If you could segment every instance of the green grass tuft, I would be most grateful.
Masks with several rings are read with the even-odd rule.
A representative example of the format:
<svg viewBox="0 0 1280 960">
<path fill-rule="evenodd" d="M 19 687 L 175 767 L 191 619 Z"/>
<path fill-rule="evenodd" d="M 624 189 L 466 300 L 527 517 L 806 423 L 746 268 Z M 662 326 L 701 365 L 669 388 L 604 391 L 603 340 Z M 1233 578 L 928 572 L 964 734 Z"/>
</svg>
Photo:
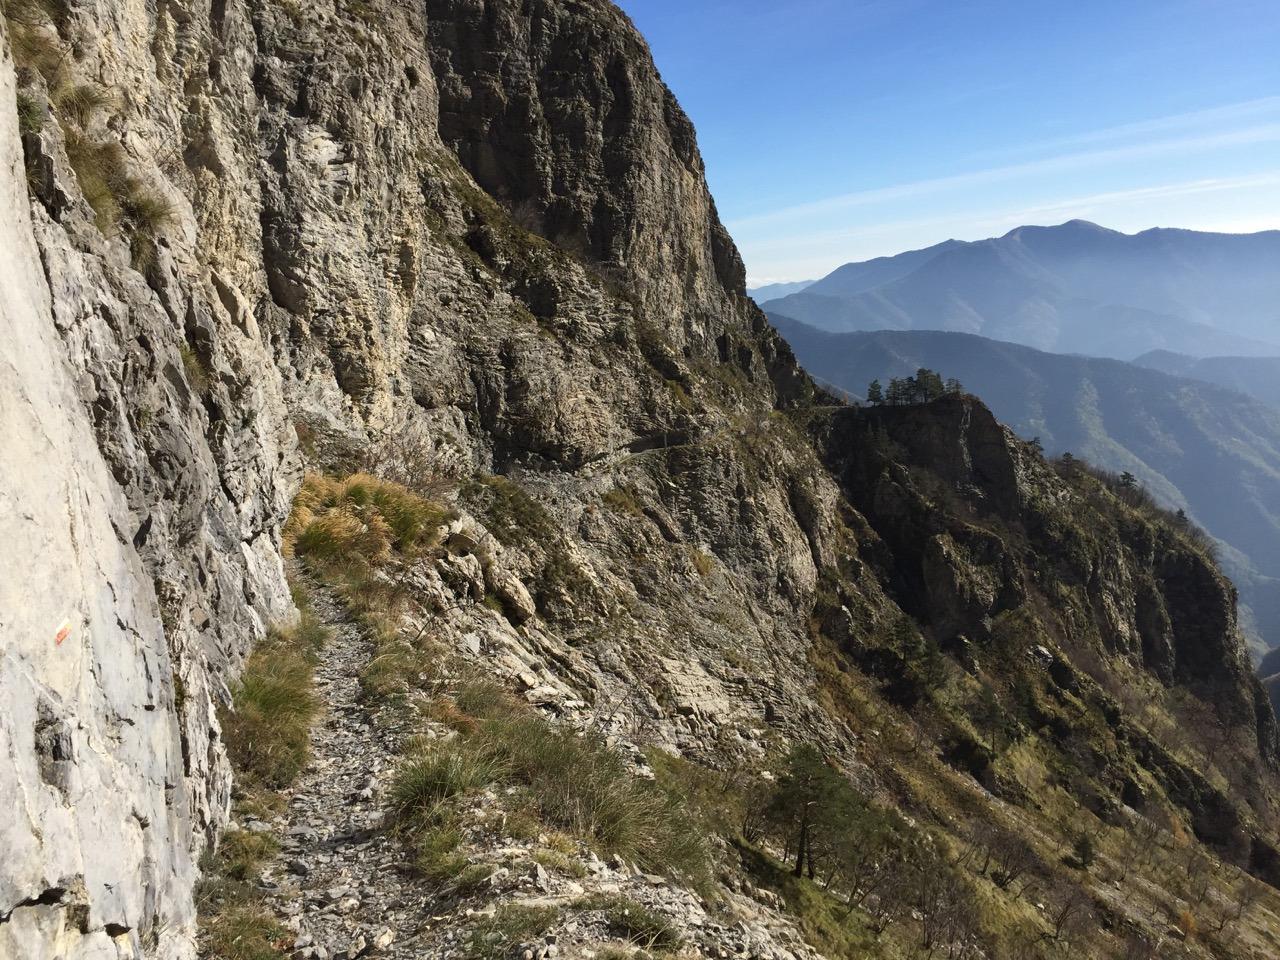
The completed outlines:
<svg viewBox="0 0 1280 960">
<path fill-rule="evenodd" d="M 641 904 L 624 896 L 610 895 L 589 898 L 578 905 L 582 909 L 600 911 L 607 927 L 612 935 L 644 949 L 675 950 L 680 947 L 682 939 L 677 929 L 665 918 Z"/>
<path fill-rule="evenodd" d="M 165 227 L 175 220 L 175 209 L 168 199 L 127 173 L 127 155 L 116 140 L 98 140 L 83 132 L 76 117 L 86 118 L 109 101 L 93 91 L 98 89 L 90 85 L 81 84 L 63 89 L 61 108 L 54 104 L 63 126 L 66 153 L 84 197 L 94 212 L 94 221 L 100 232 L 109 237 L 122 235 L 128 240 L 135 269 L 144 272 L 154 264 L 158 241 Z"/>
<path fill-rule="evenodd" d="M 224 714 L 223 727 L 228 753 L 243 784 L 282 787 L 292 782 L 309 759 L 309 728 L 320 706 L 313 690 L 314 655 L 325 634 L 304 612 L 303 625 L 288 631 L 276 631 L 251 654 L 233 692 L 232 710 Z"/>
<path fill-rule="evenodd" d="M 554 908 L 522 906 L 518 904 L 508 904 L 500 907 L 492 917 L 482 919 L 474 928 L 464 946 L 462 956 L 466 960 L 485 960 L 508 957 L 516 946 L 536 939 L 544 934 L 556 921 L 559 912 Z"/>
<path fill-rule="evenodd" d="M 439 815 L 439 806 L 446 801 L 499 782 L 518 787 L 522 804 L 546 825 L 566 831 L 606 853 L 616 853 L 648 868 L 702 878 L 708 871 L 708 853 L 702 831 L 664 790 L 633 775 L 622 756 L 594 738 L 551 726 L 541 715 L 488 682 L 467 683 L 458 693 L 450 719 L 459 732 L 456 737 L 407 757 L 393 785 L 389 812 L 394 820 L 422 828 Z"/>
<path fill-rule="evenodd" d="M 428 824 L 433 820 L 440 803 L 502 780 L 505 771 L 497 759 L 456 740 L 443 744 L 434 746 L 419 754 L 408 757 L 398 769 L 390 791 L 389 810 L 395 822 L 411 826 Z"/>
<path fill-rule="evenodd" d="M 232 879 L 245 881 L 254 879 L 263 863 L 279 851 L 278 841 L 270 834 L 258 833 L 243 830 L 227 834 L 223 837 L 218 853 L 222 874 Z"/>
<path fill-rule="evenodd" d="M 20 136 L 25 136 L 40 133 L 46 121 L 46 112 L 38 99 L 25 92 L 19 92 L 16 97 L 16 102 Z"/>
<path fill-rule="evenodd" d="M 188 344 L 184 343 L 179 348 L 180 357 L 187 380 L 192 389 L 198 394 L 204 394 L 209 388 L 211 380 L 210 371 L 195 349 Z"/>
<path fill-rule="evenodd" d="M 195 891 L 200 923 L 201 956 L 213 960 L 285 960 L 292 942 L 292 934 L 278 923 L 262 902 L 258 886 L 262 865 L 279 850 L 277 842 L 271 835 L 242 831 L 225 835 L 217 852 L 206 856 L 201 865 L 204 875 Z"/>
</svg>

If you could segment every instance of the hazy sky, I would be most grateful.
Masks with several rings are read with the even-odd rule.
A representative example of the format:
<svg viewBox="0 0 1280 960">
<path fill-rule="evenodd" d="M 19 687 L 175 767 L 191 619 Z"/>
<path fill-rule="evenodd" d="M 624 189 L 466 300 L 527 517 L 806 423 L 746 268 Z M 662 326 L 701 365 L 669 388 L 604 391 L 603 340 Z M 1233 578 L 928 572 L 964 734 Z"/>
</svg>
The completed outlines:
<svg viewBox="0 0 1280 960">
<path fill-rule="evenodd" d="M 1158 225 L 1239 232 L 1280 227 L 1280 0 L 870 0 L 619 0 L 649 41 L 661 72 L 695 123 L 719 211 L 743 252 L 752 283 L 818 277 L 842 263 L 924 246 L 949 238 L 979 239 L 1025 223 L 1055 223 L 1080 216 L 1128 232 Z"/>
</svg>

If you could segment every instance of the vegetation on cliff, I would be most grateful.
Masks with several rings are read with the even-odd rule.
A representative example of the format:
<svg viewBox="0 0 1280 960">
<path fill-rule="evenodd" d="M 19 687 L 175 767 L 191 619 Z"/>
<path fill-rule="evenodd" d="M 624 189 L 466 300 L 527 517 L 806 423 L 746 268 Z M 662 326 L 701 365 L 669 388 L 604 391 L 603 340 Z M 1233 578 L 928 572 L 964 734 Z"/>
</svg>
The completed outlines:
<svg viewBox="0 0 1280 960">
<path fill-rule="evenodd" d="M 230 812 L 223 753 L 236 762 L 241 819 L 267 827 L 230 833 L 205 865 L 249 898 L 267 947 L 369 953 L 376 943 L 464 958 L 566 947 L 905 957 L 1155 956 L 1176 949 L 1197 960 L 1275 953 L 1277 837 L 1274 717 L 1241 655 L 1232 590 L 1194 536 L 1086 472 L 1053 464 L 1006 432 L 980 403 L 929 381 L 918 402 L 860 410 L 838 405 L 807 378 L 743 290 L 743 269 L 706 189 L 693 131 L 624 16 L 604 1 L 370 3 L 217 4 L 213 18 L 168 5 L 93 22 L 76 2 L 67 29 L 76 81 L 137 85 L 116 116 L 91 96 L 55 103 L 38 68 L 22 82 L 31 196 L 56 336 L 122 516 L 115 533 L 139 573 L 138 602 L 162 641 L 127 662 L 129 676 L 167 672 L 126 704 L 135 725 L 165 713 L 178 771 L 136 787 L 198 850 Z M 190 870 L 139 840 L 112 868 L 120 899 L 98 883 L 78 906 L 99 925 L 85 933 L 60 900 L 23 906 L 85 955 L 105 936 L 143 953 L 142 933 L 174 920 L 173 941 L 189 942 Z M 285 606 L 282 559 L 314 579 L 338 641 L 319 656 L 265 630 Z M 70 863 L 86 821 L 40 776 L 64 762 L 51 746 L 26 785 L 69 825 L 39 840 Z M 124 187 L 145 182 L 181 198 L 144 258 Z M 45 696 L 44 745 L 89 716 L 94 701 Z M 98 191 L 86 160 L 121 163 Z M 298 926 L 293 945 L 262 914 L 268 909 Z M 231 894 L 202 904 L 216 927 Z M 83 743 L 84 770 L 108 763 Z M 61 115 L 38 130 L 37 103 Z"/>
</svg>

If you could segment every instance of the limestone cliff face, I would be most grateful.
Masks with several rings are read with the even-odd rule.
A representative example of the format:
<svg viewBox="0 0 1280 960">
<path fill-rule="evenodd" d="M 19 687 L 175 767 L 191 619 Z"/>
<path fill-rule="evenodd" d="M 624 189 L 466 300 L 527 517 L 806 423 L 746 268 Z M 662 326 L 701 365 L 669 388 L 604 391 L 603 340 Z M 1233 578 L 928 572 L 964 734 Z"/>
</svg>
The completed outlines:
<svg viewBox="0 0 1280 960">
<path fill-rule="evenodd" d="M 5 256 L 0 275 L 0 314 L 4 336 L 0 400 L 4 453 L 0 470 L 0 538 L 6 544 L 0 622 L 0 753 L 4 758 L 0 795 L 8 813 L 0 830 L 0 956 L 110 956 L 143 938 L 163 956 L 189 952 L 195 854 L 223 817 L 230 787 L 211 709 L 228 675 L 268 619 L 290 615 L 277 549 L 278 521 L 288 486 L 274 487 L 280 460 L 272 438 L 251 430 L 218 443 L 205 410 L 184 379 L 171 313 L 128 263 L 128 256 L 97 237 L 64 174 L 50 174 L 49 185 L 65 205 L 56 224 L 42 206 L 30 206 L 14 105 L 14 68 L 5 37 L 0 46 L 0 218 Z M 251 386 L 246 375 L 234 385 L 250 409 L 283 408 L 270 379 Z M 249 465 L 228 455 L 233 444 L 248 452 Z M 267 362 L 259 346 L 251 351 L 260 372 Z"/>
<path fill-rule="evenodd" d="M 15 956 L 91 956 L 114 938 L 170 957 L 191 951 L 193 863 L 226 813 L 229 783 L 213 711 L 241 659 L 269 622 L 291 616 L 278 553 L 279 529 L 300 476 L 297 429 L 359 444 L 369 431 L 404 431 L 435 447 L 442 471 L 528 467 L 557 472 L 727 429 L 731 411 L 773 409 L 777 382 L 797 397 L 808 387 L 743 291 L 741 264 L 713 214 L 691 129 L 626 21 L 609 6 L 431 5 L 262 4 L 73 2 L 59 20 L 23 9 L 20 57 L 36 44 L 56 48 L 68 66 L 46 77 L 37 62 L 12 63 L 5 32 L 3 116 L 6 250 L 17 251 L 6 277 L 5 532 L 15 546 L 4 620 L 6 769 L 2 796 L 24 813 L 6 827 L 7 861 L 0 884 L 0 937 Z M 815 577 L 806 536 L 786 509 L 786 491 L 765 491 L 754 522 L 738 530 L 718 470 L 668 492 L 673 525 L 703 526 L 720 547 L 753 557 L 759 579 Z M 104 226 L 70 153 L 86 141 L 169 211 L 147 264 L 135 263 L 128 221 Z M 105 94 L 84 116 L 57 105 L 68 83 Z M 495 86 L 523 108 L 492 119 L 474 98 Z M 584 489 L 604 489 L 595 474 L 555 491 L 581 516 Z M 488 61 L 508 43 L 519 83 L 490 76 Z M 450 146 L 518 216 L 516 223 L 477 186 Z M 491 167 L 509 139 L 534 156 Z M 20 131 L 15 87 L 41 119 Z M 665 468 L 657 465 L 637 479 L 653 487 Z M 586 570 L 605 583 L 627 570 Z M 715 401 L 691 411 L 689 392 Z M 713 456 L 687 466 L 705 474 Z"/>
<path fill-rule="evenodd" d="M 1160 540 L 1057 537 L 1068 558 L 1052 564 L 981 517 L 1033 530 L 1060 521 L 1071 493 L 978 407 L 919 410 L 885 426 L 901 448 L 883 455 L 823 402 L 744 291 L 742 265 L 713 208 L 692 130 L 625 16 L 600 0 L 432 0 L 428 1 L 73 0 L 55 19 L 33 0 L 0 41 L 0 313 L 6 344 L 0 356 L 0 538 L 10 547 L 0 585 L 0 801 L 20 815 L 1 824 L 0 957 L 192 956 L 194 864 L 226 816 L 230 784 L 214 710 L 247 652 L 270 624 L 293 616 L 279 554 L 280 530 L 305 461 L 336 463 L 390 435 L 411 440 L 471 510 L 485 511 L 488 473 L 511 477 L 546 514 L 535 536 L 506 544 L 502 576 L 519 582 L 520 617 L 479 612 L 443 625 L 446 642 L 482 642 L 496 669 L 560 691 L 560 700 L 645 717 L 656 744 L 706 760 L 763 756 L 768 736 L 822 742 L 871 783 L 878 775 L 814 667 L 831 637 L 842 669 L 860 669 L 859 644 L 908 613 L 943 644 L 1046 597 L 1045 579 L 1076 578 L 1082 629 L 1134 670 L 1227 699 L 1257 758 L 1274 752 L 1271 711 L 1240 678 L 1232 593 L 1211 566 Z M 1267 841 L 1260 814 L 1234 813 L 1228 846 Z M 1101 778 L 1117 797 L 1142 771 Z M 912 471 L 923 464 L 942 486 L 924 493 Z"/>
</svg>

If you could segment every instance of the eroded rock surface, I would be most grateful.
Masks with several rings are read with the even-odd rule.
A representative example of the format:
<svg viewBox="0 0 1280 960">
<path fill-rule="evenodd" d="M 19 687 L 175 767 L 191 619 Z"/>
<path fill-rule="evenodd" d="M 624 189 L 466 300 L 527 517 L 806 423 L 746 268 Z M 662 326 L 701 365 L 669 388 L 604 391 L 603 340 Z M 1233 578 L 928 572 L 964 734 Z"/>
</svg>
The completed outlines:
<svg viewBox="0 0 1280 960">
<path fill-rule="evenodd" d="M 37 12 L 37 35 L 60 52 L 56 77 L 6 27 L 0 47 L 0 372 L 0 537 L 7 549 L 0 585 L 0 798 L 17 816 L 0 822 L 0 954 L 35 958 L 192 957 L 194 865 L 229 816 L 230 780 L 215 713 L 246 654 L 270 623 L 291 618 L 279 534 L 304 469 L 349 465 L 390 437 L 408 442 L 462 512 L 435 567 L 405 580 L 443 643 L 507 681 L 556 718 L 709 763 L 760 762 L 771 744 L 818 742 L 868 789 L 896 803 L 906 791 L 880 722 L 857 730 L 839 675 L 866 675 L 865 696 L 901 707 L 897 652 L 873 649 L 907 614 L 965 670 L 1001 669 L 982 648 L 1001 614 L 1027 617 L 1019 658 L 1037 663 L 1069 709 L 1125 717 L 1065 651 L 1084 651 L 1120 676 L 1223 704 L 1230 743 L 1261 772 L 1239 797 L 1115 720 L 1116 757 L 1086 778 L 1098 812 L 1154 794 L 1171 801 L 1213 849 L 1263 875 L 1274 868 L 1274 714 L 1243 666 L 1231 588 L 1195 550 L 1129 517 L 1114 538 L 1079 535 L 1091 505 L 972 402 L 880 414 L 831 409 L 744 293 L 742 265 L 714 211 L 692 129 L 625 16 L 603 0 L 158 1 L 71 0 L 56 26 Z M 966 749 L 922 747 L 926 774 L 978 807 L 999 787 Z M 92 205 L 86 144 L 166 216 L 110 218 Z M 377 786 L 345 768 L 331 779 L 372 822 Z M 670 906 L 688 895 L 610 868 L 601 874 Z M 288 826 L 306 826 L 324 799 L 304 793 Z M 772 948 L 789 936 L 746 929 L 725 937 Z M 347 714 L 340 729 L 343 750 L 365 722 Z M 66 82 L 109 94 L 68 101 Z M 1000 800 L 1034 809 L 1036 799 L 1008 788 Z M 320 872 L 301 835 L 292 857 Z"/>
</svg>

